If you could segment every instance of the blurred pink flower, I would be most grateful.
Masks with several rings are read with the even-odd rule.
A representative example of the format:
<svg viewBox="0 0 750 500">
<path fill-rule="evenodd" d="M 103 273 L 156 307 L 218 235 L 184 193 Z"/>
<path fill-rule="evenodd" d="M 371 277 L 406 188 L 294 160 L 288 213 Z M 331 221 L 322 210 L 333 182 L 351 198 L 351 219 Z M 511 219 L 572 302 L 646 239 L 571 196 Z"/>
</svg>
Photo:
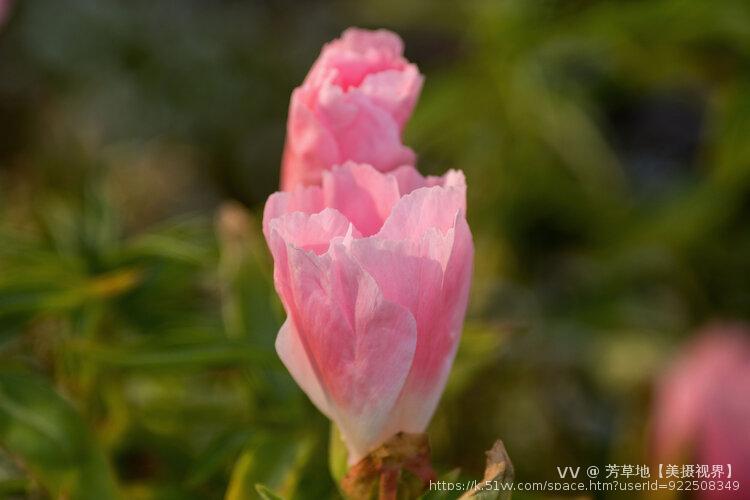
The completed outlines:
<svg viewBox="0 0 750 500">
<path fill-rule="evenodd" d="M 740 325 L 718 325 L 707 329 L 681 353 L 660 381 L 657 388 L 653 430 L 655 458 L 663 463 L 721 465 L 726 469 L 731 464 L 734 479 L 739 481 L 743 489 L 750 485 L 750 330 Z M 698 498 L 713 499 L 726 498 L 726 491 L 701 491 Z"/>
<path fill-rule="evenodd" d="M 0 27 L 4 24 L 9 17 L 14 0 L 0 0 Z"/>
<path fill-rule="evenodd" d="M 425 431 L 446 383 L 461 333 L 473 263 L 473 241 L 465 217 L 465 181 L 462 172 L 452 170 L 442 177 L 422 177 L 412 166 L 404 166 L 384 174 L 368 165 L 349 163 L 322 173 L 322 186 L 298 187 L 292 191 L 275 193 L 266 201 L 263 229 L 275 262 L 274 281 L 288 316 L 277 337 L 276 348 L 283 362 L 313 403 L 337 424 L 348 447 L 350 463 L 354 463 L 399 431 L 416 433 Z"/>
<path fill-rule="evenodd" d="M 372 31 L 350 28 L 339 38 L 325 45 L 302 85 L 294 90 L 290 103 L 285 150 L 282 165 L 282 190 L 290 190 L 298 184 L 320 184 L 321 172 L 349 160 L 369 164 L 382 172 L 415 162 L 415 153 L 401 142 L 402 131 L 418 99 L 423 79 L 417 68 L 403 57 L 403 43 L 397 34 L 384 30 Z"/>
</svg>

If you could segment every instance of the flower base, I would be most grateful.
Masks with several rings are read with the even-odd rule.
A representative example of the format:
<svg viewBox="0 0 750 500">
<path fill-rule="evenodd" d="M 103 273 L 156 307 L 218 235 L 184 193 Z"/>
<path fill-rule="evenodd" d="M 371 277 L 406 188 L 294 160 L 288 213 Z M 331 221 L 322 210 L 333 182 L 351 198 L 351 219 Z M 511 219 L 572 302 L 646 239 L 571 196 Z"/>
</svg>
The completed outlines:
<svg viewBox="0 0 750 500">
<path fill-rule="evenodd" d="M 430 461 L 430 450 L 427 434 L 411 434 L 402 432 L 397 434 L 366 457 L 351 467 L 341 482 L 342 489 L 348 498 L 357 500 L 374 498 L 376 492 L 379 500 L 396 500 L 400 488 L 409 492 L 408 497 L 416 496 L 425 489 L 436 476 Z"/>
</svg>

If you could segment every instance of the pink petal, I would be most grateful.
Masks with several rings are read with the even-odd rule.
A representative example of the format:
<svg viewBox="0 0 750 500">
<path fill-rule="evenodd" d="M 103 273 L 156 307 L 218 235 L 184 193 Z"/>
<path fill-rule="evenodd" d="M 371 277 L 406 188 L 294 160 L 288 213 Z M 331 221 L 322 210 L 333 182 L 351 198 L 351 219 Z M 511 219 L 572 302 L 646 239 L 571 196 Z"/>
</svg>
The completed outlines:
<svg viewBox="0 0 750 500">
<path fill-rule="evenodd" d="M 320 173 L 331 166 L 340 162 L 341 156 L 337 140 L 329 129 L 321 123 L 314 110 L 318 92 L 303 86 L 294 90 L 291 97 L 287 127 L 287 138 L 282 161 L 282 189 L 289 190 L 300 184 L 305 185 L 318 184 L 320 179 Z"/>
<path fill-rule="evenodd" d="M 413 166 L 405 165 L 388 172 L 397 179 L 399 190 L 402 196 L 410 193 L 418 188 L 435 186 L 452 187 L 459 187 L 457 181 L 461 181 L 461 185 L 465 186 L 465 182 L 463 179 L 463 175 L 460 171 L 451 170 L 443 176 L 422 176 Z"/>
<path fill-rule="evenodd" d="M 318 255 L 325 253 L 328 249 L 333 239 L 337 237 L 343 237 L 351 230 L 357 238 L 360 234 L 351 228 L 351 223 L 339 212 L 334 209 L 326 208 L 321 212 L 314 214 L 309 214 L 301 212 L 292 212 L 271 220 L 268 224 L 269 232 L 274 233 L 288 244 L 293 245 L 300 249 L 311 251 Z"/>
<path fill-rule="evenodd" d="M 371 99 L 375 104 L 388 111 L 398 125 L 400 132 L 411 115 L 414 108 L 422 86 L 423 78 L 414 65 L 409 65 L 403 70 L 390 70 L 377 73 L 372 73 L 366 76 L 359 87 L 360 91 Z"/>
<path fill-rule="evenodd" d="M 459 214 L 456 218 L 456 224 L 450 236 L 453 243 L 447 265 L 444 271 L 440 297 L 431 331 L 428 326 L 425 334 L 419 336 L 412 368 L 395 410 L 398 422 L 397 429 L 409 432 L 423 432 L 433 415 L 446 384 L 459 342 L 467 306 L 473 265 L 473 245 L 471 233 L 465 219 Z"/>
<path fill-rule="evenodd" d="M 473 246 L 471 234 L 461 209 L 456 209 L 451 226 L 443 233 L 430 228 L 414 239 L 390 240 L 381 239 L 380 234 L 370 238 L 355 240 L 351 243 L 352 253 L 365 270 L 374 278 L 387 300 L 397 303 L 410 310 L 417 321 L 417 345 L 411 369 L 391 420 L 391 431 L 423 432 L 430 420 L 445 386 L 459 341 L 467 305 L 473 258 Z M 448 190 L 444 188 L 423 189 L 423 196 L 439 199 Z M 412 206 L 426 206 L 422 202 Z"/>
<path fill-rule="evenodd" d="M 272 194 L 266 202 L 263 214 L 263 231 L 267 240 L 269 235 L 268 226 L 271 220 L 278 218 L 286 214 L 298 211 L 310 214 L 319 212 L 324 209 L 322 190 L 316 186 L 305 187 L 300 184 L 295 190 L 286 192 L 277 192 Z"/>
<path fill-rule="evenodd" d="M 419 334 L 430 335 L 427 331 L 431 327 L 441 303 L 441 289 L 443 277 L 443 270 L 439 262 L 430 258 L 410 251 L 408 243 L 384 240 L 375 237 L 355 240 L 351 244 L 352 254 L 366 271 L 373 277 L 386 299 L 407 308 L 413 315 L 417 322 Z"/>
<path fill-rule="evenodd" d="M 350 161 L 370 164 L 381 171 L 387 171 L 402 165 L 414 163 L 416 157 L 413 151 L 401 143 L 401 128 L 391 115 L 389 111 L 379 106 L 356 88 L 344 93 L 339 87 L 325 86 L 320 91 L 317 113 L 319 121 L 336 138 L 339 150 L 339 163 Z"/>
<path fill-rule="evenodd" d="M 325 205 L 335 208 L 347 217 L 365 237 L 378 231 L 399 199 L 399 189 L 395 178 L 381 173 L 368 165 L 350 163 L 342 167 L 336 167 L 329 172 L 324 172 L 322 189 Z"/>
<path fill-rule="evenodd" d="M 387 438 L 384 434 L 394 405 L 409 371 L 416 343 L 416 326 L 414 318 L 405 308 L 385 300 L 373 279 L 351 257 L 341 239 L 333 242 L 328 253 L 318 256 L 289 244 L 272 228 L 270 241 L 276 264 L 275 277 L 277 289 L 307 355 L 309 366 L 293 367 L 299 376 L 311 371 L 317 375 L 317 384 L 309 384 L 302 389 L 310 389 L 311 400 L 317 405 L 321 399 L 318 386 L 326 398 L 326 404 L 321 404 L 320 410 L 326 412 L 337 422 L 350 450 L 350 462 L 358 460 Z M 288 337 L 282 343 L 287 361 L 294 362 L 299 351 L 299 346 L 289 348 Z"/>
<path fill-rule="evenodd" d="M 278 333 L 275 344 L 277 353 L 295 381 L 320 411 L 329 418 L 334 418 L 328 404 L 327 396 L 320 384 L 318 375 L 311 364 L 306 350 L 299 334 L 289 318 L 287 318 Z"/>
<path fill-rule="evenodd" d="M 456 215 L 459 211 L 465 213 L 466 202 L 465 185 L 458 184 L 448 187 L 437 186 L 420 188 L 401 198 L 395 206 L 378 234 L 380 238 L 395 240 L 413 240 L 420 237 L 430 229 L 446 232 L 454 225 Z"/>
<path fill-rule="evenodd" d="M 403 44 L 400 38 L 394 33 L 384 30 L 371 31 L 354 28 L 349 28 L 343 33 L 341 38 L 333 41 L 324 46 L 320 56 L 313 65 L 305 81 L 306 84 L 319 85 L 333 74 L 333 83 L 345 90 L 353 86 L 358 86 L 368 74 L 393 69 L 400 70 L 405 66 L 406 60 L 402 57 L 403 51 Z"/>
<path fill-rule="evenodd" d="M 358 53 L 365 53 L 371 49 L 375 49 L 387 55 L 392 58 L 400 57 L 403 53 L 403 43 L 399 36 L 392 32 L 384 29 L 374 30 L 368 30 L 352 27 L 345 30 L 341 38 L 341 44 L 346 47 Z"/>
</svg>

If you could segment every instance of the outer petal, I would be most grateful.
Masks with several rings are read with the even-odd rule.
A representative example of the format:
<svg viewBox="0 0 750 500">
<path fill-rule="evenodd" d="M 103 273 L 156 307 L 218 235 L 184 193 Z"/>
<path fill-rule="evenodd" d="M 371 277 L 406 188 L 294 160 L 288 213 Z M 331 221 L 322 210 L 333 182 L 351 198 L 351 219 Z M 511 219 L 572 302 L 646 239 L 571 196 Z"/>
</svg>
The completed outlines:
<svg viewBox="0 0 750 500">
<path fill-rule="evenodd" d="M 341 167 L 335 167 L 329 172 L 323 173 L 323 195 L 325 206 L 333 207 L 345 215 L 359 230 L 363 235 L 368 236 L 378 231 L 400 197 L 396 179 L 391 176 L 382 174 L 368 165 L 349 163 Z"/>
<path fill-rule="evenodd" d="M 460 185 L 449 187 L 436 186 L 417 189 L 399 200 L 379 232 L 377 237 L 394 240 L 414 240 L 419 238 L 430 229 L 434 229 L 444 233 L 454 226 L 456 213 L 460 212 L 465 213 L 466 200 L 465 191 L 465 186 Z"/>
<path fill-rule="evenodd" d="M 399 186 L 400 195 L 406 195 L 419 188 L 426 187 L 428 178 L 423 177 L 412 165 L 404 165 L 393 170 L 389 173 L 395 177 Z M 435 183 L 431 185 L 442 185 L 442 183 Z"/>
<path fill-rule="evenodd" d="M 273 232 L 287 243 L 301 249 L 311 251 L 318 255 L 326 252 L 334 238 L 344 236 L 350 233 L 358 238 L 359 234 L 352 226 L 350 222 L 339 212 L 334 209 L 328 208 L 317 214 L 308 214 L 301 212 L 292 212 L 272 220 L 268 224 L 269 230 Z"/>
<path fill-rule="evenodd" d="M 299 334 L 290 319 L 286 319 L 277 336 L 275 344 L 276 350 L 280 358 L 289 371 L 295 381 L 320 411 L 329 418 L 333 419 L 333 415 L 329 407 L 328 398 L 318 379 L 317 373 L 311 363 L 304 345 Z"/>
<path fill-rule="evenodd" d="M 403 390 L 395 411 L 398 416 L 398 428 L 408 432 L 423 432 L 433 415 L 446 384 L 459 342 L 467 306 L 473 265 L 473 244 L 471 234 L 463 215 L 459 213 L 456 218 L 456 224 L 452 232 L 453 245 L 447 265 L 444 272 L 439 306 L 434 312 L 436 317 L 432 333 L 418 337 L 417 350 L 407 382 Z"/>
<path fill-rule="evenodd" d="M 333 165 L 339 163 L 341 157 L 337 140 L 330 130 L 320 122 L 319 118 L 314 111 L 318 94 L 316 90 L 303 86 L 294 90 L 291 98 L 288 117 L 286 141 L 282 163 L 282 190 L 289 190 L 298 185 L 307 185 L 319 183 L 321 172 Z"/>
<path fill-rule="evenodd" d="M 462 172 L 457 170 L 449 170 L 444 176 L 422 176 L 413 166 L 405 165 L 388 172 L 395 177 L 399 186 L 399 191 L 402 196 L 410 193 L 418 188 L 438 186 L 452 188 L 456 188 L 465 190 L 466 185 L 465 178 Z"/>
<path fill-rule="evenodd" d="M 306 187 L 299 185 L 295 190 L 286 192 L 277 192 L 272 194 L 266 202 L 263 214 L 263 232 L 268 241 L 269 234 L 268 227 L 271 220 L 275 219 L 287 214 L 298 211 L 309 214 L 318 213 L 324 209 L 322 190 L 316 186 Z"/>
<path fill-rule="evenodd" d="M 309 362 L 288 367 L 298 377 L 314 372 L 317 384 L 309 383 L 302 386 L 321 410 L 336 421 L 349 448 L 351 462 L 358 460 L 384 440 L 394 406 L 410 368 L 416 345 L 416 322 L 408 310 L 384 299 L 374 280 L 351 257 L 343 239 L 335 239 L 328 253 L 319 256 L 290 244 L 271 226 L 271 245 L 276 263 L 275 278 L 277 288 Z M 301 348 L 290 341 L 288 330 L 281 342 L 280 354 L 285 362 L 298 362 Z"/>
<path fill-rule="evenodd" d="M 466 310 L 473 263 L 473 247 L 472 238 L 461 207 L 463 189 L 434 187 L 417 189 L 411 196 L 402 199 L 383 229 L 374 237 L 352 241 L 352 253 L 377 282 L 385 297 L 409 309 L 417 320 L 418 337 L 414 360 L 405 386 L 400 396 L 391 421 L 391 431 L 423 432 L 432 416 L 442 393 L 456 352 Z M 443 214 L 429 213 L 432 211 L 453 211 L 450 225 Z"/>
<path fill-rule="evenodd" d="M 473 262 L 473 247 L 470 233 L 462 212 L 455 215 L 455 226 L 444 235 L 429 230 L 417 242 L 385 240 L 375 237 L 353 241 L 352 252 L 378 283 L 386 298 L 407 307 L 417 319 L 417 346 L 409 376 L 399 398 L 391 425 L 391 434 L 401 431 L 423 433 L 433 414 L 445 386 L 460 338 L 467 302 Z"/>
</svg>

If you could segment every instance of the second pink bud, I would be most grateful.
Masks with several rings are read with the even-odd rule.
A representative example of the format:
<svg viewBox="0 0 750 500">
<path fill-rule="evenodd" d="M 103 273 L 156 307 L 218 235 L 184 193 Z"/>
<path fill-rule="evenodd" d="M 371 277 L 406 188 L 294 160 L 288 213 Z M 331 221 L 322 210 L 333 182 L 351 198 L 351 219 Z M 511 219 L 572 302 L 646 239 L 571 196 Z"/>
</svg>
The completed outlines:
<svg viewBox="0 0 750 500">
<path fill-rule="evenodd" d="M 282 190 L 289 190 L 298 185 L 320 184 L 322 172 L 347 161 L 366 163 L 383 172 L 405 165 L 415 164 L 415 153 L 402 143 L 402 131 L 413 110 L 420 93 L 423 79 L 416 66 L 403 57 L 403 43 L 397 34 L 384 30 L 372 31 L 350 28 L 339 38 L 325 45 L 301 86 L 294 90 L 290 104 L 285 148 L 282 164 Z"/>
</svg>

